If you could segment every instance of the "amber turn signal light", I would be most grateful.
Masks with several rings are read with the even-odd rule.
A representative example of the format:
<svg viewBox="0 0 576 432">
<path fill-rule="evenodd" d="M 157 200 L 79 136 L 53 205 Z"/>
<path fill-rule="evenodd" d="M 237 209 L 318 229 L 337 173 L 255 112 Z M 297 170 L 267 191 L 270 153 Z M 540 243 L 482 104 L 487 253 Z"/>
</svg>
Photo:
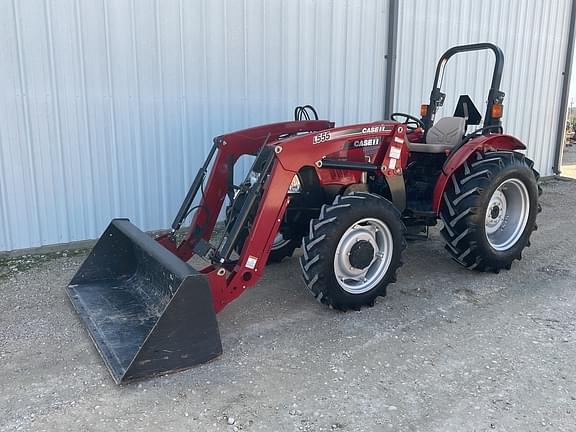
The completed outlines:
<svg viewBox="0 0 576 432">
<path fill-rule="evenodd" d="M 492 106 L 491 110 L 491 114 L 492 118 L 496 119 L 500 119 L 503 115 L 503 105 L 498 103 L 494 103 Z"/>
<path fill-rule="evenodd" d="M 428 113 L 428 108 L 430 107 L 426 104 L 422 104 L 420 108 L 420 114 L 421 118 L 426 117 Z"/>
</svg>

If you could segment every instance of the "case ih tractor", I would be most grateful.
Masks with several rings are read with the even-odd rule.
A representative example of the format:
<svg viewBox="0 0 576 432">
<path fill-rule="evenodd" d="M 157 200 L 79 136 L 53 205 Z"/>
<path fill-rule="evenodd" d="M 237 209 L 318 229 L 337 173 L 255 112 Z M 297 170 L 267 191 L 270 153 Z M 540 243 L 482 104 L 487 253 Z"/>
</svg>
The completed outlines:
<svg viewBox="0 0 576 432">
<path fill-rule="evenodd" d="M 270 124 L 218 136 L 178 212 L 170 232 L 153 239 L 125 219 L 113 220 L 68 286 L 69 295 L 116 382 L 174 371 L 210 360 L 222 353 L 216 314 L 259 279 L 269 261 L 279 261 L 301 247 L 300 265 L 304 283 L 319 303 L 344 311 L 373 305 L 376 298 L 385 295 L 388 284 L 396 281 L 396 272 L 401 265 L 407 229 L 416 230 L 435 225 L 440 219 L 447 252 L 456 262 L 471 270 L 496 272 L 508 268 L 520 257 L 536 227 L 539 191 L 538 178 L 531 161 L 520 152 L 527 147 L 513 136 L 504 134 L 501 124 L 503 94 L 499 89 L 504 59 L 501 50 L 490 43 L 453 47 L 438 62 L 429 104 L 422 107 L 421 118 L 401 113 L 392 114 L 391 120 L 337 127 L 331 121 L 319 119 L 311 106 L 297 107 L 295 121 Z M 483 121 L 469 95 L 460 96 L 453 117 L 434 118 L 445 97 L 440 88 L 447 60 L 457 53 L 490 49 L 495 55 L 495 66 Z M 251 170 L 240 185 L 233 184 L 235 164 L 243 154 L 255 156 Z M 222 207 L 227 208 L 224 234 L 218 239 L 212 235 Z M 189 215 L 194 215 L 184 240 L 178 242 L 175 235 Z M 187 263 L 194 255 L 206 264 L 195 269 Z"/>
</svg>

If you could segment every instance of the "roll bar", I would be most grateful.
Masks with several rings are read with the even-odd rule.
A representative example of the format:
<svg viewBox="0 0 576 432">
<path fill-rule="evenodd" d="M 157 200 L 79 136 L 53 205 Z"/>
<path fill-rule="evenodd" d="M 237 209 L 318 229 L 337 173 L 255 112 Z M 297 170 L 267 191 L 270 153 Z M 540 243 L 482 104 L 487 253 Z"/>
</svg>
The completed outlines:
<svg viewBox="0 0 576 432">
<path fill-rule="evenodd" d="M 499 118 L 492 118 L 492 105 L 501 103 L 505 95 L 499 88 L 501 82 L 504 60 L 504 56 L 502 50 L 497 46 L 491 43 L 477 43 L 452 47 L 445 52 L 440 59 L 437 64 L 433 88 L 430 97 L 428 113 L 422 118 L 426 131 L 432 126 L 437 109 L 444 104 L 445 94 L 441 92 L 441 88 L 444 75 L 445 67 L 449 59 L 456 54 L 464 52 L 490 50 L 495 54 L 495 62 L 491 85 L 488 96 L 486 112 L 484 119 L 484 128 L 496 126 L 501 126 L 501 122 Z"/>
</svg>

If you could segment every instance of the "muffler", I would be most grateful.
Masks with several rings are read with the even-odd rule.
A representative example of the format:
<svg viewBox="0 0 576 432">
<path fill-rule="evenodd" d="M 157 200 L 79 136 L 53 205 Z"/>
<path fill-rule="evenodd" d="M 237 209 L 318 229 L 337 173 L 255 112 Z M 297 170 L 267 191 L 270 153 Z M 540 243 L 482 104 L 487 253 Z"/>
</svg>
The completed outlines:
<svg viewBox="0 0 576 432">
<path fill-rule="evenodd" d="M 72 303 L 116 383 L 120 383 L 135 379 L 178 371 L 210 360 L 222 354 L 221 341 L 211 293 L 207 278 L 137 228 L 127 219 L 114 219 L 110 224 L 69 284 L 67 291 Z"/>
</svg>

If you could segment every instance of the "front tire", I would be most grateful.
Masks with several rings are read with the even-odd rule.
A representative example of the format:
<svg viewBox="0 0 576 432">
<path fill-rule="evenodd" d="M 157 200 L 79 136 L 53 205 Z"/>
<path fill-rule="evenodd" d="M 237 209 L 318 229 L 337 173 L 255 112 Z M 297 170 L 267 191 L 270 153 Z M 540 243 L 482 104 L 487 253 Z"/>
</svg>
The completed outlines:
<svg viewBox="0 0 576 432">
<path fill-rule="evenodd" d="M 298 246 L 298 242 L 295 240 L 289 238 L 285 238 L 283 234 L 279 231 L 276 236 L 273 242 L 271 247 L 270 252 L 267 263 L 277 263 L 281 262 L 284 258 L 292 256 L 294 251 Z"/>
<path fill-rule="evenodd" d="M 308 288 L 319 302 L 340 310 L 359 309 L 363 306 L 372 306 L 377 296 L 386 296 L 386 288 L 389 283 L 396 281 L 396 271 L 401 265 L 401 255 L 406 246 L 405 237 L 406 228 L 402 222 L 400 212 L 387 200 L 377 195 L 360 192 L 356 192 L 348 195 L 337 196 L 332 205 L 323 205 L 318 219 L 311 219 L 310 224 L 309 235 L 302 240 L 303 255 L 300 259 L 303 278 Z"/>
<path fill-rule="evenodd" d="M 292 256 L 294 251 L 299 245 L 299 241 L 292 238 L 288 238 L 282 231 L 282 227 L 281 226 L 271 246 L 270 252 L 268 257 L 267 264 L 276 263 L 281 262 L 284 258 Z M 250 225 L 244 227 L 237 244 L 234 251 L 239 254 L 241 253 L 242 249 L 250 230 Z M 232 210 L 232 204 L 226 208 L 226 215 L 225 226 L 231 226 L 237 216 Z M 235 198 L 241 203 L 245 198 L 245 195 L 240 195 Z"/>
<path fill-rule="evenodd" d="M 446 242 L 446 248 L 454 260 L 469 269 L 498 272 L 502 269 L 510 269 L 513 261 L 521 259 L 523 249 L 529 245 L 531 233 L 537 228 L 536 218 L 541 209 L 538 200 L 541 190 L 538 185 L 538 173 L 532 169 L 533 163 L 522 154 L 515 152 L 498 151 L 486 153 L 476 151 L 451 177 L 442 198 L 441 217 L 444 227 L 441 232 Z"/>
</svg>

